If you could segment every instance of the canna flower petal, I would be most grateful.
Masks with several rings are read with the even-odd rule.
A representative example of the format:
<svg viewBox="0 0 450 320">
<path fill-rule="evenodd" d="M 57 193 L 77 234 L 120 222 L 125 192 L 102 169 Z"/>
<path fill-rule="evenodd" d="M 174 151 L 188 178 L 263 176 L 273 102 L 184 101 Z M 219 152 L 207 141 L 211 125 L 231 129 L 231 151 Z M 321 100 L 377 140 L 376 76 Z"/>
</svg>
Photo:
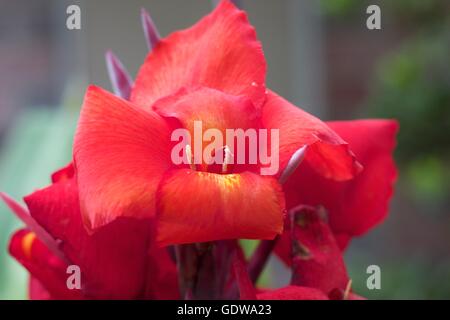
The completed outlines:
<svg viewBox="0 0 450 320">
<path fill-rule="evenodd" d="M 364 171 L 350 181 L 339 182 L 324 178 L 317 174 L 311 167 L 311 163 L 302 163 L 284 186 L 288 209 L 298 204 L 317 205 L 324 206 L 328 213 L 330 225 L 341 247 L 345 247 L 351 237 L 363 234 L 381 222 L 387 215 L 389 202 L 393 193 L 393 187 L 397 176 L 397 172 L 393 158 L 393 152 L 395 145 L 395 139 L 398 128 L 398 122 L 390 120 L 360 120 L 356 121 L 328 122 L 330 127 L 347 141 L 358 158 L 364 166 Z"/>
<path fill-rule="evenodd" d="M 258 300 L 329 300 L 327 296 L 323 292 L 318 289 L 314 288 L 297 286 L 293 285 L 278 289 L 266 291 L 257 295 Z"/>
<path fill-rule="evenodd" d="M 355 121 L 329 122 L 330 127 L 350 143 L 357 157 L 361 161 L 365 168 L 362 174 L 358 176 L 351 182 L 346 183 L 345 191 L 347 204 L 334 214 L 330 216 L 330 223 L 337 234 L 346 234 L 351 236 L 363 234 L 385 219 L 388 213 L 389 203 L 394 192 L 394 185 L 398 174 L 393 156 L 399 124 L 394 120 L 360 120 Z"/>
<path fill-rule="evenodd" d="M 79 204 L 78 191 L 74 174 L 73 165 L 69 165 L 53 174 L 54 184 L 27 196 L 25 200 L 33 217 L 56 238 L 61 241 L 61 249 L 72 263 L 77 264 L 82 271 L 82 284 L 84 294 L 91 298 L 118 298 L 149 297 L 154 299 L 169 298 L 177 298 L 178 291 L 177 286 L 175 264 L 171 261 L 167 251 L 156 247 L 152 238 L 155 234 L 150 228 L 152 224 L 125 218 L 119 219 L 98 230 L 95 234 L 89 235 L 83 225 Z M 159 289 L 164 284 L 165 290 Z"/>
<path fill-rule="evenodd" d="M 206 172 L 200 172 L 187 169 L 178 169 L 170 172 L 165 176 L 158 191 L 158 230 L 157 241 L 162 245 L 201 242 L 217 240 L 241 238 L 254 239 L 272 239 L 282 232 L 283 226 L 284 197 L 280 186 L 274 178 L 246 172 L 239 174 L 233 174 L 223 175 Z"/>
<path fill-rule="evenodd" d="M 32 300 L 53 300 L 52 296 L 50 294 L 48 291 L 42 284 L 39 280 L 32 276 L 30 276 L 29 283 L 29 299 Z"/>
<path fill-rule="evenodd" d="M 254 106 L 250 100 L 242 96 L 233 96 L 211 88 L 202 87 L 192 90 L 182 89 L 175 94 L 159 100 L 153 107 L 154 111 L 163 116 L 177 118 L 181 123 L 184 128 L 188 129 L 192 136 L 194 133 L 194 121 L 202 121 L 204 129 L 214 128 L 219 129 L 225 137 L 225 130 L 239 128 L 245 129 L 250 128 L 256 128 L 260 126 L 260 112 Z"/>
<path fill-rule="evenodd" d="M 192 27 L 172 34 L 166 38 L 160 40 L 147 57 L 137 76 L 131 96 L 131 101 L 145 108 L 150 108 L 158 99 L 173 94 L 183 87 L 198 86 L 210 87 L 232 95 L 242 95 L 250 98 L 256 107 L 260 107 L 265 99 L 265 79 L 266 65 L 261 45 L 257 39 L 255 30 L 249 23 L 245 13 L 226 0 L 221 2 L 213 12 L 205 17 Z"/>
<path fill-rule="evenodd" d="M 170 139 L 170 128 L 160 116 L 151 111 L 145 111 L 95 86 L 90 86 L 87 91 L 80 116 L 74 143 L 73 153 L 76 166 L 82 212 L 84 221 L 89 229 L 95 229 L 112 221 L 118 217 L 148 218 L 154 216 L 155 192 L 162 175 L 171 165 L 170 152 L 171 148 Z"/>
<path fill-rule="evenodd" d="M 150 241 L 147 258 L 146 284 L 145 289 L 145 299 L 159 300 L 180 299 L 180 293 L 178 281 L 177 266 L 170 256 L 166 248 L 162 248 L 158 246 L 152 234 L 152 237 Z"/>
<path fill-rule="evenodd" d="M 325 222 L 316 209 L 311 207 L 300 206 L 291 210 L 291 233 L 289 238 L 292 250 L 292 266 L 293 272 L 291 282 L 292 285 L 311 287 L 319 289 L 323 292 L 328 295 L 332 290 L 337 289 L 345 290 L 349 280 L 341 251 L 338 246 L 330 229 L 329 225 Z"/>
<path fill-rule="evenodd" d="M 71 178 L 67 181 L 58 182 L 46 188 L 37 191 L 26 197 L 25 200 L 32 216 L 54 237 L 61 240 L 61 248 L 71 262 L 79 266 L 82 271 L 82 289 L 86 296 L 100 298 L 128 298 L 137 297 L 142 288 L 142 283 L 145 278 L 145 269 L 147 242 L 149 231 L 149 227 L 137 221 L 117 220 L 100 229 L 91 236 L 87 232 L 83 224 L 79 205 L 78 190 L 75 179 Z M 42 283 L 47 286 L 47 281 Z"/>
<path fill-rule="evenodd" d="M 296 107 L 284 99 L 273 92 L 268 92 L 267 99 L 262 111 L 262 121 L 265 128 L 280 130 L 280 143 L 279 147 L 280 159 L 280 173 L 285 168 L 294 153 L 305 145 L 308 145 L 304 162 L 308 162 L 319 174 L 330 179 L 341 181 L 350 179 L 362 170 L 361 165 L 356 161 L 355 157 L 344 140 L 323 122 L 317 118 Z"/>
<path fill-rule="evenodd" d="M 8 195 L 0 191 L 0 199 L 15 213 L 18 218 L 24 222 L 28 230 L 32 231 L 35 236 L 46 245 L 49 250 L 56 256 L 65 262 L 65 258 L 63 254 L 60 250 L 57 241 L 31 216 L 29 211 L 19 203 Z"/>
<path fill-rule="evenodd" d="M 239 300 L 256 300 L 256 290 L 254 287 L 247 270 L 247 264 L 242 250 L 236 250 L 233 259 L 232 267 L 234 272 L 235 280 L 237 284 L 239 292 Z"/>
<path fill-rule="evenodd" d="M 10 241 L 9 248 L 10 254 L 16 259 L 41 283 L 45 283 L 45 288 L 52 298 L 61 299 L 82 299 L 83 297 L 80 290 L 69 290 L 66 285 L 67 273 L 66 275 L 67 264 L 56 256 L 46 247 L 42 241 L 37 238 L 35 233 L 26 229 L 20 229 L 14 233 Z"/>
<path fill-rule="evenodd" d="M 51 175 L 51 179 L 52 183 L 63 182 L 68 181 L 74 177 L 75 175 L 75 170 L 74 166 L 72 162 L 70 162 L 64 167 L 56 171 Z"/>
</svg>

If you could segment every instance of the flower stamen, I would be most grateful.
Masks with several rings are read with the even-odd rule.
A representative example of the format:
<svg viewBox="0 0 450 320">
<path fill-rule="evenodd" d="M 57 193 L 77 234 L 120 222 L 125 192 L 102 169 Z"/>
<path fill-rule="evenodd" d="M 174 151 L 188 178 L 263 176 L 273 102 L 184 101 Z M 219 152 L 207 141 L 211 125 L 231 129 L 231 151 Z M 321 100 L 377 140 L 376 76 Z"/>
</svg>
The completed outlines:
<svg viewBox="0 0 450 320">
<path fill-rule="evenodd" d="M 348 300 L 352 285 L 352 279 L 350 279 L 347 284 L 343 295 L 343 300 Z"/>
<path fill-rule="evenodd" d="M 224 151 L 224 160 L 222 166 L 222 172 L 224 175 L 227 171 L 228 167 L 228 165 L 233 163 L 233 155 L 229 147 L 227 145 L 223 147 Z"/>
<path fill-rule="evenodd" d="M 190 145 L 186 145 L 185 150 L 186 157 L 191 169 L 195 171 L 196 171 L 196 168 L 194 162 L 193 156 L 192 149 Z"/>
</svg>

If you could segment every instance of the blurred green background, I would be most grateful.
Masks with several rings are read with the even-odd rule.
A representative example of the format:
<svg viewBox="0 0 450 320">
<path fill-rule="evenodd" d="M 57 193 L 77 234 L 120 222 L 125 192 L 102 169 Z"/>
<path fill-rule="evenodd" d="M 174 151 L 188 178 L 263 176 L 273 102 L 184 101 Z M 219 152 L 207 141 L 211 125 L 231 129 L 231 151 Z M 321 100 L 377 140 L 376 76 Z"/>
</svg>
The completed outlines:
<svg viewBox="0 0 450 320">
<path fill-rule="evenodd" d="M 381 52 L 375 61 L 373 70 L 368 75 L 367 95 L 354 104 L 354 114 L 360 117 L 396 118 L 400 121 L 400 129 L 396 158 L 400 171 L 400 175 L 390 215 L 386 222 L 363 239 L 354 241 L 346 255 L 355 291 L 370 298 L 425 299 L 450 299 L 450 114 L 450 2 L 438 0 L 402 0 L 398 1 L 379 1 L 383 21 L 389 21 L 394 40 L 387 50 Z M 332 24 L 346 24 L 350 27 L 360 19 L 359 13 L 366 8 L 367 2 L 355 0 L 343 0 L 331 1 L 323 0 L 322 4 Z M 379 264 L 383 273 L 382 290 L 368 290 L 365 285 L 366 276 L 360 272 L 360 265 Z"/>
<path fill-rule="evenodd" d="M 346 259 L 355 292 L 373 299 L 450 299 L 450 291 L 450 3 L 446 0 L 406 0 L 384 1 L 340 0 L 305 1 L 295 0 L 269 1 L 243 0 L 243 4 L 263 43 L 269 66 L 268 75 L 269 86 L 307 110 L 325 119 L 352 119 L 366 117 L 397 118 L 401 126 L 396 154 L 400 175 L 389 218 L 380 226 L 362 238 L 354 240 L 346 253 Z M 112 47 L 134 74 L 145 56 L 145 46 L 139 26 L 139 7 L 147 7 L 152 14 L 163 35 L 175 29 L 190 25 L 210 9 L 209 1 L 120 1 L 62 1 L 42 0 L 30 2 L 0 0 L 0 188 L 17 199 L 49 183 L 49 174 L 70 161 L 73 134 L 85 87 L 91 82 L 109 88 L 103 58 L 104 51 Z M 6 254 L 9 235 L 22 224 L 1 203 L 0 208 L 0 299 L 26 299 L 27 275 L 23 268 Z M 79 3 L 83 13 L 83 26 L 81 31 L 72 32 L 65 29 L 65 8 L 72 3 Z M 265 285 L 284 285 L 290 276 L 280 263 L 273 260 L 263 279 Z M 382 30 L 367 31 L 365 10 L 369 4 L 379 4 L 382 14 Z M 382 290 L 368 290 L 366 286 L 366 267 L 372 264 L 380 265 L 382 273 Z"/>
</svg>

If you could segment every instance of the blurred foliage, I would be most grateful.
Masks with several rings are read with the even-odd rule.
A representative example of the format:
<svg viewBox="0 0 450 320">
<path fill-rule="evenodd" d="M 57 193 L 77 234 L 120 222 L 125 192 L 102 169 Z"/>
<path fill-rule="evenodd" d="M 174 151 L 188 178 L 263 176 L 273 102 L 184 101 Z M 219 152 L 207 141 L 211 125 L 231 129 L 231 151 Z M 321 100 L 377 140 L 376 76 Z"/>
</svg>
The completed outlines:
<svg viewBox="0 0 450 320">
<path fill-rule="evenodd" d="M 4 142 L 2 146 L 0 157 L 0 190 L 4 191 L 20 201 L 23 196 L 32 192 L 36 189 L 44 187 L 50 183 L 50 174 L 70 161 L 72 142 L 76 118 L 76 114 L 63 109 L 57 110 L 44 108 L 26 109 L 15 123 Z M 27 297 L 28 272 L 8 254 L 7 248 L 11 234 L 23 225 L 5 205 L 1 202 L 0 210 L 0 299 L 23 299 Z"/>
<path fill-rule="evenodd" d="M 426 257 L 418 257 L 406 261 L 388 261 L 379 265 L 381 270 L 381 290 L 369 290 L 366 282 L 369 275 L 365 272 L 365 268 L 370 265 L 373 258 L 361 254 L 357 259 L 347 259 L 349 276 L 352 278 L 352 289 L 358 294 L 369 299 L 448 299 L 449 292 L 449 288 L 447 283 L 450 278 L 450 261 L 444 261 L 436 265 L 431 265 L 427 263 Z"/>
<path fill-rule="evenodd" d="M 442 11 L 447 13 L 447 17 L 441 20 L 430 20 L 422 19 L 416 26 L 417 30 L 413 33 L 400 45 L 396 51 L 388 54 L 380 61 L 375 77 L 372 91 L 365 105 L 370 117 L 394 118 L 400 121 L 400 129 L 396 157 L 402 171 L 401 175 L 408 185 L 411 198 L 417 203 L 422 203 L 421 207 L 436 208 L 441 207 L 440 215 L 446 215 L 449 203 L 448 194 L 450 194 L 450 16 L 450 10 Z M 426 13 L 430 14 L 434 10 L 437 16 L 441 16 L 441 1 L 430 1 Z"/>
<path fill-rule="evenodd" d="M 427 156 L 429 157 L 420 158 L 409 163 L 405 172 L 409 181 L 411 181 L 414 188 L 411 192 L 414 192 L 414 198 L 423 203 L 427 203 L 428 206 L 432 206 L 435 202 L 440 203 L 447 201 L 448 193 L 450 189 L 450 169 L 448 165 L 446 167 L 446 162 L 438 157 L 434 156 Z"/>
<path fill-rule="evenodd" d="M 450 23 L 438 27 L 434 26 L 425 32 L 408 41 L 399 51 L 387 57 L 381 62 L 376 81 L 375 89 L 368 103 L 374 116 L 397 118 L 401 124 L 401 129 L 398 140 L 398 158 L 405 163 L 426 156 L 433 156 L 448 157 L 450 149 L 450 30 Z"/>
<path fill-rule="evenodd" d="M 401 127 L 398 138 L 397 157 L 405 167 L 419 169 L 418 163 L 425 163 L 424 158 L 434 157 L 434 162 L 445 162 L 436 166 L 444 170 L 450 159 L 450 73 L 450 0 L 398 0 L 394 1 L 322 0 L 321 4 L 326 14 L 345 23 L 347 18 L 360 13 L 370 4 L 379 4 L 383 17 L 388 16 L 396 28 L 404 31 L 408 34 L 398 48 L 381 59 L 376 72 L 372 91 L 363 109 L 370 110 L 368 116 L 399 119 Z M 447 172 L 442 171 L 442 175 L 446 176 Z"/>
<path fill-rule="evenodd" d="M 416 206 L 416 214 L 425 219 L 429 219 L 435 213 L 438 221 L 448 221 L 450 185 L 450 0 L 398 0 L 394 1 L 322 0 L 321 5 L 330 21 L 337 24 L 360 24 L 361 14 L 371 4 L 377 4 L 381 7 L 382 23 L 390 32 L 394 30 L 403 35 L 403 40 L 398 43 L 379 60 L 372 80 L 371 91 L 361 107 L 364 116 L 382 118 L 396 118 L 400 123 L 396 156 L 400 171 L 400 180 L 396 188 L 403 193 L 403 201 L 408 201 Z M 382 254 L 377 258 L 372 253 L 370 259 L 366 259 L 366 253 L 363 247 L 350 251 L 347 261 L 350 275 L 353 279 L 355 292 L 367 297 L 377 299 L 433 299 L 450 297 L 450 263 L 448 255 L 437 260 L 433 258 L 433 248 L 429 248 L 419 257 L 412 257 L 407 254 L 399 254 L 396 260 Z M 375 257 L 382 269 L 382 290 L 368 290 L 365 282 L 367 278 L 362 266 L 370 265 Z M 449 234 L 433 235 L 442 241 L 448 241 Z M 393 216 L 401 212 L 392 212 Z M 412 225 L 404 225 L 406 229 Z"/>
<path fill-rule="evenodd" d="M 402 170 L 402 174 L 415 188 L 414 192 L 417 197 L 436 202 L 443 202 L 450 191 L 450 70 L 450 0 L 398 0 L 396 1 L 374 1 L 381 6 L 382 16 L 388 16 L 393 23 L 393 27 L 406 33 L 405 40 L 396 47 L 395 51 L 387 53 L 379 62 L 376 70 L 371 92 L 361 110 L 369 110 L 365 116 L 383 118 L 396 118 L 400 123 L 396 156 Z M 321 3 L 326 14 L 345 23 L 347 18 L 363 10 L 373 1 L 345 0 L 330 1 L 324 0 Z"/>
</svg>

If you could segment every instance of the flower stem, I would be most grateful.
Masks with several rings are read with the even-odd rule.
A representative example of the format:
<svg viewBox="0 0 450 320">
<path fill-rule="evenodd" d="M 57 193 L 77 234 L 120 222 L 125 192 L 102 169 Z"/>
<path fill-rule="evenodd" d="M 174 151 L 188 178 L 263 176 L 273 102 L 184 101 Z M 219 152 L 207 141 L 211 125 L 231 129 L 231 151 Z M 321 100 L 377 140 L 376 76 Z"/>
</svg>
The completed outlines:
<svg viewBox="0 0 450 320">
<path fill-rule="evenodd" d="M 255 284 L 262 272 L 278 240 L 278 236 L 273 240 L 261 240 L 258 246 L 252 256 L 249 262 L 248 266 L 248 270 L 251 281 Z"/>
<path fill-rule="evenodd" d="M 230 267 L 232 254 L 235 248 L 234 243 L 227 241 L 218 241 L 214 243 L 199 243 L 180 245 L 176 246 L 176 258 L 178 270 L 180 291 L 181 296 L 186 300 L 197 299 L 219 299 L 223 297 L 225 284 L 228 278 Z"/>
<path fill-rule="evenodd" d="M 196 249 L 194 245 L 176 245 L 175 248 L 176 257 L 178 273 L 180 290 L 181 297 L 185 299 L 191 299 L 192 297 L 196 281 L 198 258 Z"/>
</svg>

